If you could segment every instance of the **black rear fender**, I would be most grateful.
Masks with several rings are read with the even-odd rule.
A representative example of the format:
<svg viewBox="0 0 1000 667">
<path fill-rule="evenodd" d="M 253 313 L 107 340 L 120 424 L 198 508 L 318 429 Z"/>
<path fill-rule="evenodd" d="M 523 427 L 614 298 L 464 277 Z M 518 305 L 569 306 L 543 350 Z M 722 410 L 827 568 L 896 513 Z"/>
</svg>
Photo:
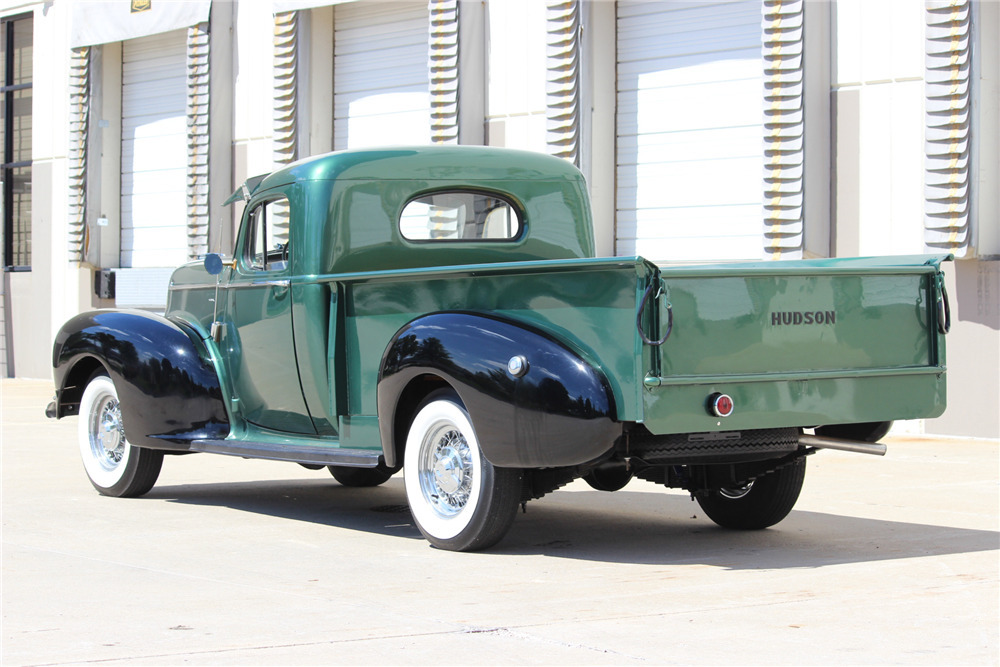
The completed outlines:
<svg viewBox="0 0 1000 667">
<path fill-rule="evenodd" d="M 56 387 L 55 417 L 78 414 L 81 396 L 88 380 L 97 372 L 103 371 L 111 377 L 118 393 L 128 440 L 138 446 L 165 449 L 187 449 L 187 442 L 196 439 L 223 439 L 229 432 L 229 422 L 217 373 L 205 344 L 196 333 L 168 319 L 141 311 L 107 311 L 86 312 L 69 320 L 58 332 L 53 349 L 54 378 Z"/>
<path fill-rule="evenodd" d="M 554 337 L 524 324 L 476 313 L 448 312 L 419 317 L 399 331 L 388 346 L 381 363 L 377 393 L 380 430 L 386 461 L 390 467 L 400 462 L 406 431 L 422 396 L 445 383 L 457 392 L 471 416 L 484 456 L 496 466 L 524 468 L 570 466 L 595 460 L 610 450 L 621 433 L 610 385 L 601 371 Z M 508 370 L 508 361 L 521 356 L 527 365 L 522 375 Z"/>
</svg>

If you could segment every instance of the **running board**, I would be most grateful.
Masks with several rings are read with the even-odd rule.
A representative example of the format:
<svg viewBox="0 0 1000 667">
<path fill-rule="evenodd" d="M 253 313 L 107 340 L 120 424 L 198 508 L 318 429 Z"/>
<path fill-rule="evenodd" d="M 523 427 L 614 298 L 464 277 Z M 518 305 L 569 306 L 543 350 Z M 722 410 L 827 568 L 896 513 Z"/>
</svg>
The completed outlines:
<svg viewBox="0 0 1000 667">
<path fill-rule="evenodd" d="M 190 451 L 220 454 L 253 459 L 264 459 L 318 465 L 330 465 L 352 467 L 374 468 L 378 465 L 382 456 L 381 451 L 312 446 L 304 446 L 228 440 L 194 440 L 190 446 Z"/>
<path fill-rule="evenodd" d="M 881 456 L 886 454 L 887 448 L 885 444 L 850 440 L 837 439 L 818 436 L 804 435 L 800 435 L 799 440 L 800 445 L 824 449 L 828 449 Z"/>
</svg>

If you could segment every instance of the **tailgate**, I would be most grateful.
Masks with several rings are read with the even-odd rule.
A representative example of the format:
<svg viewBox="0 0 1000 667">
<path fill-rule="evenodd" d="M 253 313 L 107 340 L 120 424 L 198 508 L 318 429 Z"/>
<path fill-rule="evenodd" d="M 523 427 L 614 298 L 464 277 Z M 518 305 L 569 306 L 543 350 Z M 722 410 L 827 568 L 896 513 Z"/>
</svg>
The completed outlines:
<svg viewBox="0 0 1000 667">
<path fill-rule="evenodd" d="M 825 260 L 660 269 L 662 291 L 657 307 L 672 314 L 673 326 L 645 379 L 644 422 L 653 433 L 663 433 L 799 426 L 933 417 L 941 414 L 945 408 L 944 354 L 947 302 L 939 264 L 950 257 L 923 256 Z M 706 408 L 708 397 L 718 392 L 732 396 L 736 411 L 727 418 L 713 417 Z"/>
</svg>

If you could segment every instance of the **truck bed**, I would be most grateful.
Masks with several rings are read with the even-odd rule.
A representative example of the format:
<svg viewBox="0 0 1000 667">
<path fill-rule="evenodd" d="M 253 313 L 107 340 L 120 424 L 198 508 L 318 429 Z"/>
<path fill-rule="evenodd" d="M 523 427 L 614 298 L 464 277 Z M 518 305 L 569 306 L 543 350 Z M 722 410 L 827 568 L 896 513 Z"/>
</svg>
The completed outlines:
<svg viewBox="0 0 1000 667">
<path fill-rule="evenodd" d="M 660 434 L 882 421 L 940 414 L 945 407 L 942 295 L 939 266 L 946 258 L 923 256 L 674 267 L 658 267 L 640 257 L 480 265 L 323 277 L 319 280 L 340 285 L 347 346 L 358 352 L 346 355 L 354 365 L 347 374 L 356 380 L 347 387 L 351 415 L 374 415 L 374 369 L 390 337 L 418 313 L 453 310 L 490 312 L 553 334 L 604 371 L 613 389 L 620 421 L 642 423 L 651 433 Z M 736 408 L 724 421 L 708 413 L 705 399 L 717 391 L 731 395 Z M 672 317 L 671 333 L 659 347 L 644 342 L 637 328 L 637 314 L 647 290 L 651 290 L 641 322 L 649 340 L 662 337 Z"/>
</svg>

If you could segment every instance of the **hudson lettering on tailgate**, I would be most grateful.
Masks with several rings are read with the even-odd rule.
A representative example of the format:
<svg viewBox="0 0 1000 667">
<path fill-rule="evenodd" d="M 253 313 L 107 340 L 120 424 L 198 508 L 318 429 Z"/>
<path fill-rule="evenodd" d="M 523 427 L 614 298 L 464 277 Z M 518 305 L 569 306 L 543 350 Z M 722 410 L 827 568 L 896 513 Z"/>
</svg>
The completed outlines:
<svg viewBox="0 0 1000 667">
<path fill-rule="evenodd" d="M 794 326 L 799 325 L 811 325 L 815 324 L 822 325 L 829 324 L 831 325 L 836 323 L 836 312 L 832 310 L 827 311 L 777 311 L 771 312 L 771 326 L 788 325 Z"/>
</svg>

